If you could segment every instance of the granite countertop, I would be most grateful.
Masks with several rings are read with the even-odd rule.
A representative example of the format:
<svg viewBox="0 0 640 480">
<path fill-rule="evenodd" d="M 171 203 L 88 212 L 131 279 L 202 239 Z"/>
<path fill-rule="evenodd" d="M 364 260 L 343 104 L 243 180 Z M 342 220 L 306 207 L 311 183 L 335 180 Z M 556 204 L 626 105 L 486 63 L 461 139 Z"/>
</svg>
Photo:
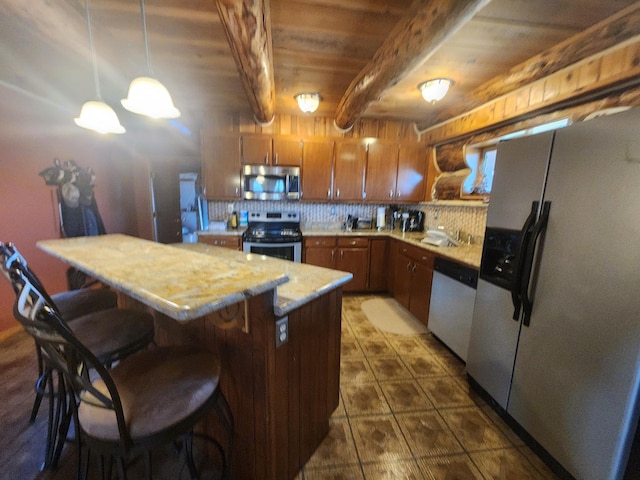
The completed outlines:
<svg viewBox="0 0 640 480">
<path fill-rule="evenodd" d="M 290 280 L 284 268 L 256 268 L 253 262 L 248 262 L 239 251 L 236 256 L 218 255 L 208 255 L 120 234 L 50 240 L 44 240 L 37 243 L 39 248 L 83 271 L 119 291 L 179 321 L 191 320 L 273 289 Z"/>
<path fill-rule="evenodd" d="M 440 247 L 420 242 L 426 236 L 426 232 L 405 232 L 384 230 L 380 231 L 374 230 L 354 230 L 350 231 L 342 230 L 303 230 L 303 237 L 324 236 L 364 236 L 369 237 L 382 236 L 397 239 L 419 247 L 434 253 L 440 256 L 479 270 L 481 260 L 482 250 L 482 245 L 463 245 L 459 247 Z"/>
<path fill-rule="evenodd" d="M 210 255 L 220 259 L 240 259 L 245 262 L 256 272 L 267 271 L 283 273 L 290 279 L 286 282 L 278 285 L 274 308 L 275 316 L 282 316 L 333 289 L 347 282 L 354 276 L 350 273 L 301 263 L 296 263 L 267 256 L 240 252 L 225 248 L 213 246 L 201 243 L 181 244 L 175 244 L 175 247 L 198 253 Z"/>
</svg>

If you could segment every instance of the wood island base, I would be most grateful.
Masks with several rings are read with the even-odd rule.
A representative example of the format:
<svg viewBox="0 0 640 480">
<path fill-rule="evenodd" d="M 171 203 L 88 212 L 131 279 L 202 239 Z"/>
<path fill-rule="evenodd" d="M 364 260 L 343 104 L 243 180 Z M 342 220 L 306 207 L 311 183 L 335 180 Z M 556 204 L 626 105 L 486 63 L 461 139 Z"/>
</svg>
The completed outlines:
<svg viewBox="0 0 640 480">
<path fill-rule="evenodd" d="M 222 363 L 221 386 L 234 414 L 235 427 L 231 477 L 235 479 L 293 479 L 329 431 L 329 418 L 339 403 L 340 346 L 342 289 L 336 288 L 288 313 L 288 340 L 276 348 L 276 318 L 273 312 L 274 299 L 272 290 L 222 310 L 188 322 L 179 322 L 156 311 L 152 311 L 156 319 L 156 340 L 159 345 L 184 344 L 204 346 L 218 355 Z M 222 440 L 219 427 L 215 423 L 215 415 L 203 422 L 205 432 Z"/>
</svg>

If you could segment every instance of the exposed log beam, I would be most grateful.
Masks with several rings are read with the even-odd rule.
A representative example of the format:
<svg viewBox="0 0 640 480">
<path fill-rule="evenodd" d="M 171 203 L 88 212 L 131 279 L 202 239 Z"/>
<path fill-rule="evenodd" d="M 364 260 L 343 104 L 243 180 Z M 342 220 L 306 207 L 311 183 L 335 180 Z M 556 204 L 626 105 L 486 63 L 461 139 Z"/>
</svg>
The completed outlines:
<svg viewBox="0 0 640 480">
<path fill-rule="evenodd" d="M 338 128 L 349 129 L 371 102 L 375 100 L 388 88 L 396 84 L 406 75 L 422 63 L 447 39 L 469 20 L 491 0 L 418 0 L 413 3 L 406 16 L 400 21 L 377 51 L 371 60 L 353 81 L 342 98 L 337 109 L 335 123 Z"/>
<path fill-rule="evenodd" d="M 273 120 L 275 108 L 275 86 L 273 66 L 269 0 L 216 0 L 217 8 L 251 108 L 257 121 L 261 123 L 268 123 Z"/>
<path fill-rule="evenodd" d="M 513 67 L 507 72 L 494 78 L 480 86 L 470 94 L 464 105 L 458 105 L 456 110 L 450 110 L 438 116 L 436 123 L 452 118 L 498 97 L 509 93 L 528 84 L 545 77 L 562 69 L 619 44 L 640 34 L 640 0 L 593 26 Z M 419 129 L 428 128 L 429 124 L 425 122 Z"/>
</svg>

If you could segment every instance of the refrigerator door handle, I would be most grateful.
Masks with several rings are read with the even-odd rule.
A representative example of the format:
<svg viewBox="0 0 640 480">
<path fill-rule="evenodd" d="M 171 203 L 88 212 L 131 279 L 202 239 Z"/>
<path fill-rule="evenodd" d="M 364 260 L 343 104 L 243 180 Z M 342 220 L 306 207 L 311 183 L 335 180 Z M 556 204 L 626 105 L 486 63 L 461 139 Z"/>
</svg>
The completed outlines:
<svg viewBox="0 0 640 480">
<path fill-rule="evenodd" d="M 547 201 L 543 205 L 542 213 L 538 221 L 531 230 L 531 240 L 528 245 L 524 259 L 524 267 L 522 271 L 521 287 L 520 292 L 520 297 L 522 301 L 523 317 L 523 325 L 528 327 L 530 323 L 530 319 L 533 305 L 533 301 L 529 296 L 529 284 L 532 271 L 536 246 L 540 237 L 546 230 L 551 206 L 551 202 Z"/>
<path fill-rule="evenodd" d="M 535 200 L 532 204 L 530 213 L 525 221 L 521 231 L 517 252 L 514 264 L 511 292 L 512 302 L 514 307 L 513 318 L 514 321 L 519 321 L 522 303 L 521 294 L 522 273 L 524 254 L 528 244 L 531 229 L 534 224 L 537 214 L 539 206 L 539 202 Z"/>
</svg>

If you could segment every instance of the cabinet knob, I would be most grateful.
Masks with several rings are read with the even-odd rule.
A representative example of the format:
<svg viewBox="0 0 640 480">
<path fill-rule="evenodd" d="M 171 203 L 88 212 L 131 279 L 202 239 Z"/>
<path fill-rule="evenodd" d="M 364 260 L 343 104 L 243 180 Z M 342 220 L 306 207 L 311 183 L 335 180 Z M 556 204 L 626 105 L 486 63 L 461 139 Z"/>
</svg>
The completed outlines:
<svg viewBox="0 0 640 480">
<path fill-rule="evenodd" d="M 333 248 L 331 251 L 331 257 L 332 261 L 334 260 L 334 256 L 335 252 Z"/>
<path fill-rule="evenodd" d="M 274 155 L 274 164 L 277 165 L 278 163 L 278 155 L 276 152 Z"/>
<path fill-rule="evenodd" d="M 268 166 L 269 162 L 269 152 L 267 152 L 265 158 L 265 164 L 267 164 Z"/>
<path fill-rule="evenodd" d="M 389 198 L 393 198 L 393 191 L 394 190 L 390 189 L 389 194 Z"/>
<path fill-rule="evenodd" d="M 339 198 L 340 196 L 340 191 L 339 187 L 336 191 L 336 197 Z"/>
<path fill-rule="evenodd" d="M 355 240 L 351 242 L 351 245 L 356 245 L 356 241 Z"/>
<path fill-rule="evenodd" d="M 327 192 L 327 197 L 330 198 L 331 196 L 331 189 L 329 188 Z"/>
</svg>

